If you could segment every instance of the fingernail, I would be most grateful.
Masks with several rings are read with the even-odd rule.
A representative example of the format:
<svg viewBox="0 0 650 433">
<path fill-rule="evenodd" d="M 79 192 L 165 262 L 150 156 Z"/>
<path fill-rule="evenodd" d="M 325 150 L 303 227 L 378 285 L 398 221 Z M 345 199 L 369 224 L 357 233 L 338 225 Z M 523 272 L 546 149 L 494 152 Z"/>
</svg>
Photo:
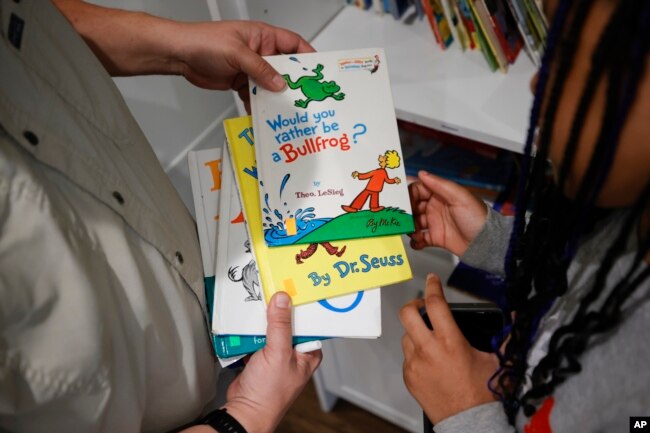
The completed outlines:
<svg viewBox="0 0 650 433">
<path fill-rule="evenodd" d="M 426 281 L 430 281 L 430 280 L 434 279 L 435 275 L 432 273 L 428 273 L 426 279 Z"/>
<path fill-rule="evenodd" d="M 272 80 L 273 84 L 278 91 L 284 89 L 286 85 L 286 83 L 283 77 L 279 75 L 276 75 Z"/>
<path fill-rule="evenodd" d="M 289 307 L 291 300 L 289 296 L 284 292 L 278 292 L 275 296 L 275 305 L 276 307 L 284 309 Z"/>
</svg>

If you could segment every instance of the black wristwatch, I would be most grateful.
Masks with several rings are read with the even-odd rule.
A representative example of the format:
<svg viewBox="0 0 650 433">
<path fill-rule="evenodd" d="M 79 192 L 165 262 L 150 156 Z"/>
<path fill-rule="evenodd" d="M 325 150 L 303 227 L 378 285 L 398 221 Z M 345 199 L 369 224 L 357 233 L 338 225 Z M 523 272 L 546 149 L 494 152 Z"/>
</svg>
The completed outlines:
<svg viewBox="0 0 650 433">
<path fill-rule="evenodd" d="M 247 433 L 246 429 L 232 416 L 228 414 L 225 408 L 221 408 L 213 411 L 206 415 L 200 422 L 200 424 L 208 425 L 214 428 L 218 433 Z"/>
</svg>

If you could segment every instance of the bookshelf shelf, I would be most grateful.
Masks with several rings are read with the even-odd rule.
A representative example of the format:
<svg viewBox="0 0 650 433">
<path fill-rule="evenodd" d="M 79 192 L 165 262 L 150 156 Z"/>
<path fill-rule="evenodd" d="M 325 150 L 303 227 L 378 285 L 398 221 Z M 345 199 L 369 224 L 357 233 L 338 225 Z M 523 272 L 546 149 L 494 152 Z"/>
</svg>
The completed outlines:
<svg viewBox="0 0 650 433">
<path fill-rule="evenodd" d="M 353 47 L 384 47 L 387 56 L 396 115 L 400 119 L 516 152 L 522 152 L 532 100 L 529 83 L 536 69 L 524 52 L 520 53 L 515 64 L 511 65 L 507 73 L 491 72 L 480 52 L 474 51 L 462 52 L 457 40 L 445 52 L 436 44 L 428 22 L 424 19 L 410 19 L 408 10 L 404 19 L 396 20 L 389 14 L 379 15 L 371 11 L 365 11 L 346 5 L 324 28 L 311 43 L 318 50 L 341 50 Z"/>
</svg>

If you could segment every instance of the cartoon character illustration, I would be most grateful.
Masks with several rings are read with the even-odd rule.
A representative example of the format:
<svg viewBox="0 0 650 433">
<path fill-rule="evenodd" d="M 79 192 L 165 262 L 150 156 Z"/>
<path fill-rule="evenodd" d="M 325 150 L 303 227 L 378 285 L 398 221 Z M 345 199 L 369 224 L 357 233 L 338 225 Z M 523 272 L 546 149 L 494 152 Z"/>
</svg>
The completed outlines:
<svg viewBox="0 0 650 433">
<path fill-rule="evenodd" d="M 241 282 L 249 296 L 245 298 L 245 302 L 252 301 L 261 301 L 262 299 L 260 292 L 260 285 L 254 259 L 253 259 L 242 268 L 242 272 L 240 278 L 236 277 L 239 266 L 230 267 L 228 271 L 228 278 L 234 282 Z M 250 247 L 250 243 L 247 239 L 244 244 L 247 253 L 251 252 Z"/>
<path fill-rule="evenodd" d="M 352 172 L 352 177 L 361 180 L 369 179 L 365 188 L 353 201 L 349 206 L 345 205 L 341 206 L 343 210 L 349 213 L 359 211 L 364 205 L 368 198 L 370 198 L 370 209 L 373 213 L 380 211 L 385 208 L 379 204 L 379 194 L 383 189 L 384 183 L 395 184 L 399 184 L 401 181 L 399 177 L 389 178 L 386 168 L 394 169 L 400 166 L 400 158 L 396 150 L 388 150 L 383 154 L 378 156 L 379 168 L 366 173 L 360 173 L 357 171 Z"/>
<path fill-rule="evenodd" d="M 301 264 L 304 262 L 301 260 L 305 260 L 312 256 L 316 251 L 319 243 L 310 243 L 306 250 L 301 250 L 296 256 L 296 264 Z M 346 245 L 339 249 L 339 248 L 332 245 L 328 242 L 321 242 L 320 244 L 325 248 L 326 252 L 330 255 L 335 255 L 340 258 L 344 253 L 346 249 Z"/>
<path fill-rule="evenodd" d="M 339 85 L 333 81 L 321 81 L 325 75 L 322 74 L 323 64 L 318 64 L 315 69 L 311 70 L 316 74 L 313 76 L 305 76 L 299 77 L 294 83 L 288 74 L 282 75 L 290 89 L 300 89 L 306 98 L 305 100 L 299 99 L 294 101 L 294 106 L 301 108 L 306 108 L 311 101 L 322 101 L 330 97 L 336 100 L 343 100 L 345 96 L 344 92 L 338 93 L 341 89 Z"/>
<path fill-rule="evenodd" d="M 380 63 L 379 56 L 375 54 L 373 64 L 373 68 L 370 70 L 371 74 L 374 74 L 379 68 Z"/>
</svg>

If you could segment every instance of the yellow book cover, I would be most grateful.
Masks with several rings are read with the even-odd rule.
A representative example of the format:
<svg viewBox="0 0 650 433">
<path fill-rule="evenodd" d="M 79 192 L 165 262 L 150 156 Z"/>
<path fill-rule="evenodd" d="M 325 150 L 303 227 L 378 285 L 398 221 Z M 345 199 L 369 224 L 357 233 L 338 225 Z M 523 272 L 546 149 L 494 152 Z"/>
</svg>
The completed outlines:
<svg viewBox="0 0 650 433">
<path fill-rule="evenodd" d="M 291 296 L 294 305 L 304 304 L 399 282 L 413 277 L 400 235 L 340 241 L 275 247 L 269 248 L 264 240 L 263 227 L 264 216 L 259 199 L 259 185 L 257 177 L 252 121 L 250 116 L 224 120 L 224 127 L 239 191 L 252 249 L 256 259 L 261 285 L 267 302 L 276 291 L 285 291 Z"/>
</svg>

